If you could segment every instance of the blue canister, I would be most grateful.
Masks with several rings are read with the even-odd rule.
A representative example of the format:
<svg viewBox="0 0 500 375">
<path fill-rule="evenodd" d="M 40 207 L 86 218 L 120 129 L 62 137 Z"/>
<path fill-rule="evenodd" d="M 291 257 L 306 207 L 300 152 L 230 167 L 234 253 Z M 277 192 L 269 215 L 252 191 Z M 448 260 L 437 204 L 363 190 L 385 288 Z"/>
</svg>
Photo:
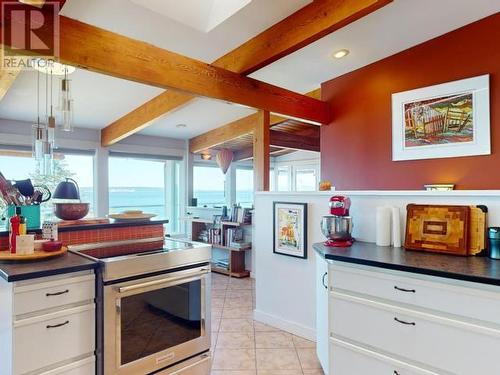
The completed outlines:
<svg viewBox="0 0 500 375">
<path fill-rule="evenodd" d="M 500 227 L 490 227 L 488 230 L 489 251 L 490 257 L 490 258 L 495 259 L 500 259 Z"/>
</svg>

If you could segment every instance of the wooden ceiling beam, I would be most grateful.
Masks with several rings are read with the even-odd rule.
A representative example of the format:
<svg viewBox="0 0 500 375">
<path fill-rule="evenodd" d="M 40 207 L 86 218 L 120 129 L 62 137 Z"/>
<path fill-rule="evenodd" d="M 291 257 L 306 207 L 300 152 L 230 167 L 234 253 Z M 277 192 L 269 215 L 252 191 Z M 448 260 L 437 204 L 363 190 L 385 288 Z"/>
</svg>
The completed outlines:
<svg viewBox="0 0 500 375">
<path fill-rule="evenodd" d="M 269 112 L 265 111 L 259 111 L 257 114 L 257 121 L 253 135 L 253 161 L 254 191 L 270 191 L 270 132 L 270 119 Z"/>
<path fill-rule="evenodd" d="M 193 138 L 189 142 L 189 149 L 191 153 L 198 153 L 217 146 L 231 140 L 253 132 L 258 119 L 256 114 L 253 114 L 220 127 Z"/>
<path fill-rule="evenodd" d="M 270 133 L 270 142 L 271 146 L 290 149 L 320 152 L 320 137 L 303 136 L 303 135 L 288 133 L 279 131 L 271 130 Z"/>
<path fill-rule="evenodd" d="M 60 16 L 60 60 L 64 63 L 81 68 L 108 75 L 166 89 L 172 89 L 235 103 L 255 108 L 282 114 L 320 123 L 328 123 L 331 119 L 329 105 L 324 102 L 272 85 L 225 70 L 167 50 L 62 16 Z M 51 32 L 45 25 L 38 29 L 38 35 L 46 35 Z M 17 45 L 17 52 L 28 54 L 32 52 L 21 50 Z M 2 23 L 2 30 L 7 26 Z"/>
<path fill-rule="evenodd" d="M 247 75 L 275 61 L 372 12 L 392 2 L 392 0 L 315 0 L 280 22 L 272 26 L 247 42 L 215 61 L 212 65 L 243 75 Z M 109 125 L 102 130 L 102 142 L 104 146 L 110 145 L 126 137 L 147 127 L 164 114 L 171 112 L 179 106 L 184 106 L 196 97 L 185 93 L 175 93 L 167 92 L 160 95 L 154 103 L 148 102 Z M 271 122 L 277 116 L 271 114 Z M 316 94 L 314 98 L 320 100 L 320 96 Z"/>
</svg>

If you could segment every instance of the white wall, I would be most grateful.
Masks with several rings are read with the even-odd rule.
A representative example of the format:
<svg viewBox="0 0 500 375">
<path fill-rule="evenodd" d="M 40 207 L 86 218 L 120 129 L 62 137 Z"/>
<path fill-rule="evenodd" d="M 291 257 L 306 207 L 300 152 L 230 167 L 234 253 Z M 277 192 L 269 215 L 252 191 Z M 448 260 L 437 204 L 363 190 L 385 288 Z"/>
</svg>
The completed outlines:
<svg viewBox="0 0 500 375">
<path fill-rule="evenodd" d="M 256 308 L 254 312 L 255 319 L 309 339 L 315 340 L 315 259 L 312 244 L 326 240 L 320 231 L 320 221 L 322 216 L 328 213 L 328 201 L 331 196 L 339 194 L 351 197 L 352 203 L 351 215 L 354 223 L 353 235 L 357 240 L 375 242 L 375 210 L 377 206 L 389 205 L 399 207 L 403 218 L 405 217 L 407 203 L 434 204 L 483 204 L 489 207 L 489 226 L 500 226 L 500 191 L 465 191 L 441 192 L 410 191 L 400 192 L 383 191 L 373 192 L 365 191 L 347 192 L 330 192 L 294 193 L 260 192 L 256 194 L 255 201 L 254 232 L 254 274 L 256 278 Z M 274 201 L 308 203 L 308 256 L 307 260 L 273 254 L 273 205 Z"/>
</svg>

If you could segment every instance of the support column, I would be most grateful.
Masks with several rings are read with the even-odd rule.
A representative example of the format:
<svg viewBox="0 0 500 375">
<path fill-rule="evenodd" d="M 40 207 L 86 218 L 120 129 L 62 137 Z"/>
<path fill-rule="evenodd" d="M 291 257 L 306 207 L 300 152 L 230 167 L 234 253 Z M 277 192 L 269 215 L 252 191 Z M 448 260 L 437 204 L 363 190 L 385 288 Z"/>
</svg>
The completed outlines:
<svg viewBox="0 0 500 375">
<path fill-rule="evenodd" d="M 259 111 L 258 114 L 254 132 L 253 143 L 253 155 L 254 177 L 254 191 L 269 191 L 270 186 L 269 182 L 270 178 L 270 113 L 267 111 Z"/>
</svg>

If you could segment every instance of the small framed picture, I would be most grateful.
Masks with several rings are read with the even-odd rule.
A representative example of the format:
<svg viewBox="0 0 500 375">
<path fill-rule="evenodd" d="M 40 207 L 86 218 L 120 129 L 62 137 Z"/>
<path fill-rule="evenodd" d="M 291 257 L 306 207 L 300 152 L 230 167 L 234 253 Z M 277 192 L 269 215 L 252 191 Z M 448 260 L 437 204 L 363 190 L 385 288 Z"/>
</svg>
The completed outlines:
<svg viewBox="0 0 500 375">
<path fill-rule="evenodd" d="M 273 253 L 280 254 L 305 259 L 307 259 L 307 203 L 302 203 L 274 202 L 273 210 L 274 238 Z"/>
<path fill-rule="evenodd" d="M 398 93 L 392 95 L 393 134 L 393 161 L 456 157 L 479 155 L 487 155 L 491 153 L 490 142 L 490 108 L 489 75 L 475 77 L 441 84 Z"/>
</svg>

